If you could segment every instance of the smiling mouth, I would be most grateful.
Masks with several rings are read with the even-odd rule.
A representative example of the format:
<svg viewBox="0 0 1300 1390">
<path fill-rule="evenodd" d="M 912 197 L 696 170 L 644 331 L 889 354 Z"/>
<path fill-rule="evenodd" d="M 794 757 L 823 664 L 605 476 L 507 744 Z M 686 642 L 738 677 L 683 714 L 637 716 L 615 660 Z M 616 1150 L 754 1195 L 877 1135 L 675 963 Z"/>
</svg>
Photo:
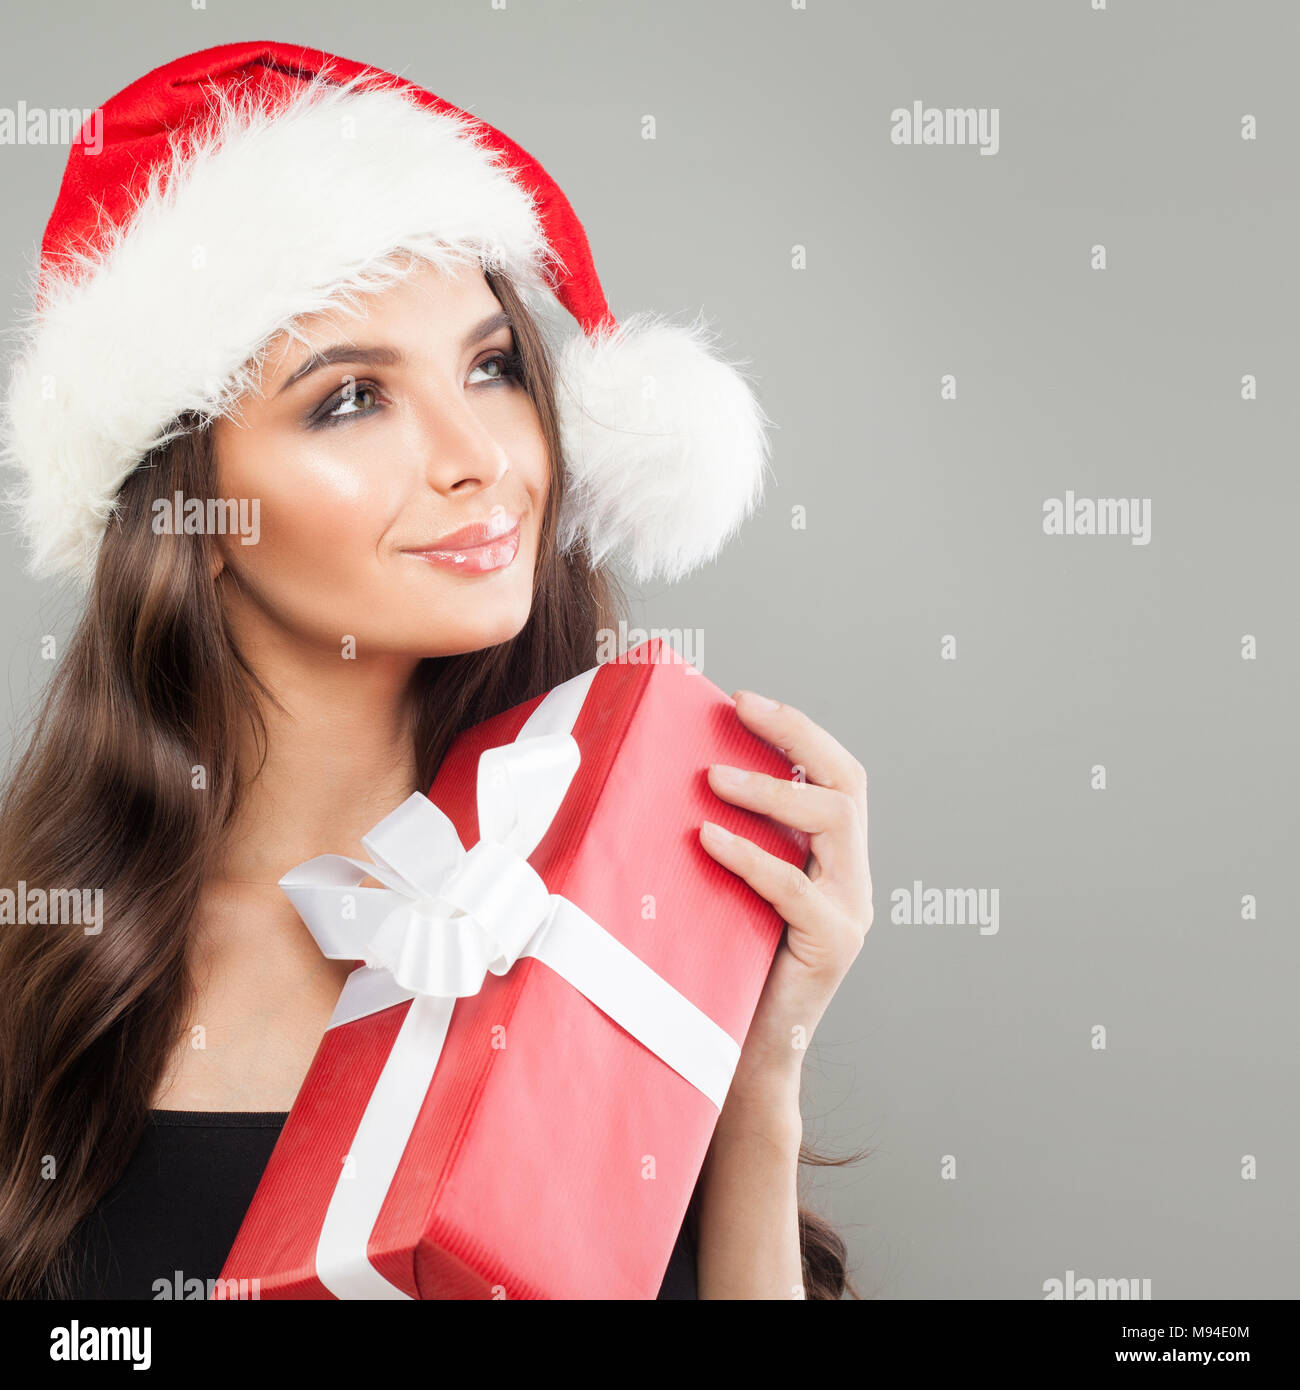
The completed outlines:
<svg viewBox="0 0 1300 1390">
<path fill-rule="evenodd" d="M 474 546 L 463 546 L 454 548 L 414 550 L 403 552 L 439 567 L 466 574 L 483 574 L 506 568 L 514 561 L 520 546 L 520 524 L 517 520 L 514 527 L 504 535 Z"/>
</svg>

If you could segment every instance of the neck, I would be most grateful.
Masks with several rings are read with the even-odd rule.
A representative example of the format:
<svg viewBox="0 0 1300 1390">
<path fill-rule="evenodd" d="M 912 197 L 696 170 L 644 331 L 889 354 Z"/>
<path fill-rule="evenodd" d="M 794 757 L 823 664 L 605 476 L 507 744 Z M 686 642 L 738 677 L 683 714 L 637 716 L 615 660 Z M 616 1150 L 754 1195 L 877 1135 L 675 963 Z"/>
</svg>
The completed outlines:
<svg viewBox="0 0 1300 1390">
<path fill-rule="evenodd" d="M 227 834 L 215 879 L 219 882 L 275 886 L 279 878 L 301 862 L 327 852 L 365 858 L 361 837 L 414 791 L 428 791 L 418 785 L 409 696 L 417 659 L 407 656 L 382 655 L 345 661 L 336 653 L 295 645 L 281 636 L 266 653 L 242 648 L 276 701 L 261 704 L 267 732 L 266 755 L 260 771 L 244 789 L 236 819 Z M 261 756 L 248 729 L 239 748 L 240 769 L 256 770 Z"/>
</svg>

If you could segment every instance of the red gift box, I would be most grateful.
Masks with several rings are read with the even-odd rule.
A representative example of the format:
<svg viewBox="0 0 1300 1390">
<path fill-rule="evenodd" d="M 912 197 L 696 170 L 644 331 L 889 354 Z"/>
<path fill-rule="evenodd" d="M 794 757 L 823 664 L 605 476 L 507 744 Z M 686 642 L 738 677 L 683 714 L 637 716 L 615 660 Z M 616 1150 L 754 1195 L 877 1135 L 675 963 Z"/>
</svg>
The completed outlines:
<svg viewBox="0 0 1300 1390">
<path fill-rule="evenodd" d="M 473 995 L 454 999 L 430 1082 L 399 1131 L 377 1213 L 355 1238 L 358 1260 L 384 1292 L 344 1292 L 347 1297 L 655 1299 L 713 1133 L 730 1070 L 714 1100 L 542 960 L 525 954 L 503 974 L 488 973 Z M 462 733 L 447 752 L 429 795 L 467 848 L 479 844 L 480 757 L 489 751 L 528 743 L 525 725 L 545 701 L 569 694 L 576 772 L 528 861 L 545 885 L 634 956 L 724 1033 L 738 1055 L 783 931 L 779 914 L 738 876 L 716 863 L 697 841 L 700 822 L 711 819 L 802 868 L 808 836 L 721 800 L 707 784 L 707 766 L 716 761 L 788 778 L 791 768 L 781 752 L 744 729 L 729 698 L 657 638 L 571 682 Z M 364 1117 L 369 1125 L 395 1077 L 390 1057 L 409 1010 L 430 1000 L 406 1000 L 328 1027 L 220 1276 L 259 1280 L 261 1298 L 331 1298 L 316 1259 L 331 1202 L 351 1195 L 353 1149 Z M 347 983 L 383 974 L 361 965 Z"/>
</svg>

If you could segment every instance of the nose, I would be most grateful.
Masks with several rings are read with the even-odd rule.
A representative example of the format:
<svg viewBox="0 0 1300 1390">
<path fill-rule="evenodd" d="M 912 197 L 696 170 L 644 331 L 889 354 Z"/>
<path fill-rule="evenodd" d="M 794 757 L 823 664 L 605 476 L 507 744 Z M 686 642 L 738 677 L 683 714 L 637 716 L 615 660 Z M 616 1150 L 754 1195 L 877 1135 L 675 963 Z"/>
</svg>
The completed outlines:
<svg viewBox="0 0 1300 1390">
<path fill-rule="evenodd" d="M 510 466 L 504 447 L 459 393 L 429 391 L 418 413 L 416 423 L 426 483 L 440 493 L 466 493 L 489 488 L 501 479 Z"/>
</svg>

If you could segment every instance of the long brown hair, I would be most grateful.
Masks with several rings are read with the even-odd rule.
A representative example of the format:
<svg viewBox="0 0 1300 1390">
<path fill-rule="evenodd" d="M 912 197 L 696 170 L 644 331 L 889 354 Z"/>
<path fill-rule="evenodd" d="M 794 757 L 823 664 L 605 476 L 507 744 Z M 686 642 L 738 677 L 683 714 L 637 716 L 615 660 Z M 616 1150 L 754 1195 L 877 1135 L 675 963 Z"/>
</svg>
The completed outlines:
<svg viewBox="0 0 1300 1390">
<path fill-rule="evenodd" d="M 234 764 L 241 721 L 249 719 L 264 757 L 266 730 L 257 702 L 274 698 L 236 649 L 211 574 L 210 536 L 155 536 L 150 523 L 155 498 L 217 495 L 211 432 L 191 417 L 188 429 L 131 473 L 100 546 L 95 576 L 78 624 L 39 704 L 25 747 L 0 798 L 0 884 L 99 886 L 110 930 L 97 935 L 39 924 L 7 925 L 0 933 L 0 976 L 6 994 L 0 1013 L 0 1297 L 68 1296 L 74 1231 L 121 1176 L 142 1137 L 159 1080 L 185 1028 L 194 996 L 188 933 L 203 884 L 252 774 Z M 488 284 L 514 322 L 524 384 L 535 402 L 553 465 L 530 618 L 516 638 L 480 652 L 421 661 L 415 675 L 414 725 L 420 786 L 430 787 L 448 746 L 460 731 L 583 672 L 594 663 L 598 629 L 615 628 L 626 603 L 608 570 L 590 568 L 583 550 L 560 557 L 553 542 L 564 477 L 553 387 L 554 361 L 546 340 L 508 280 L 488 272 Z M 808 1297 L 840 1298 L 847 1287 L 845 1244 L 823 1219 L 799 1208 Z M 206 770 L 206 791 L 192 790 L 195 765 Z M 801 1163 L 850 1162 L 827 1160 L 803 1148 Z"/>
</svg>

